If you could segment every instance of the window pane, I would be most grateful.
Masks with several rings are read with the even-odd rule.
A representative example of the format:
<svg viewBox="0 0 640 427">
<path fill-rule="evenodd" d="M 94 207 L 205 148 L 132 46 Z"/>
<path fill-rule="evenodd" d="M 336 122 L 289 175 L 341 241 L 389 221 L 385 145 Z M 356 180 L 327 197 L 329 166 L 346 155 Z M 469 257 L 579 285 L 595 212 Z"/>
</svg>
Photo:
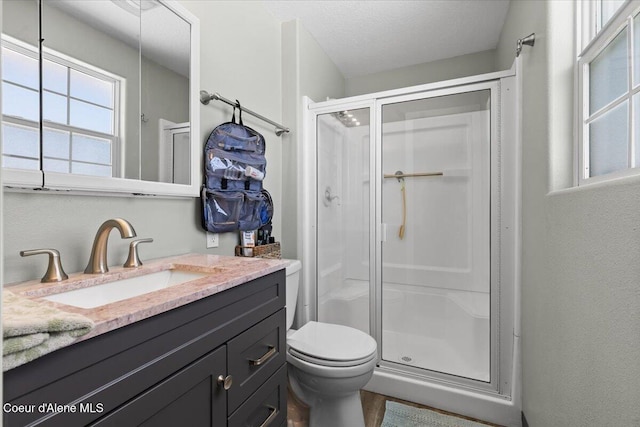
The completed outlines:
<svg viewBox="0 0 640 427">
<path fill-rule="evenodd" d="M 2 161 L 2 167 L 9 168 L 21 169 L 34 170 L 39 170 L 39 161 L 34 159 L 30 159 L 18 158 L 3 156 Z"/>
<path fill-rule="evenodd" d="M 59 95 L 47 91 L 43 91 L 43 119 L 46 121 L 50 121 L 63 124 L 67 124 L 67 97 Z"/>
<path fill-rule="evenodd" d="M 76 174 L 80 174 L 98 176 L 111 176 L 111 166 L 102 166 L 98 165 L 72 162 L 72 173 Z"/>
<path fill-rule="evenodd" d="M 600 5 L 600 12 L 601 10 L 600 17 L 601 17 L 600 24 L 600 30 L 609 21 L 620 7 L 626 0 L 601 0 Z"/>
<path fill-rule="evenodd" d="M 70 164 L 68 160 L 64 160 L 50 159 L 45 157 L 43 160 L 43 168 L 46 172 L 50 172 L 69 173 Z"/>
<path fill-rule="evenodd" d="M 39 86 L 38 72 L 38 63 L 36 59 L 14 51 L 7 48 L 2 48 L 2 76 L 3 80 L 12 82 L 21 85 L 29 87 L 37 90 Z"/>
<path fill-rule="evenodd" d="M 86 74 L 75 70 L 71 70 L 71 96 L 77 98 L 106 107 L 113 108 L 113 84 Z"/>
<path fill-rule="evenodd" d="M 113 125 L 112 110 L 107 109 L 75 100 L 70 100 L 71 105 L 70 124 L 74 126 L 95 131 L 109 134 L 113 134 Z"/>
<path fill-rule="evenodd" d="M 588 176 L 592 177 L 617 171 L 628 167 L 628 102 L 624 102 L 589 125 L 589 172 Z"/>
<path fill-rule="evenodd" d="M 69 143 L 70 132 L 44 128 L 43 133 L 43 151 L 45 157 L 52 157 L 64 159 L 69 159 L 69 149 L 70 141 Z"/>
<path fill-rule="evenodd" d="M 23 118 L 27 120 L 35 121 L 39 121 L 39 97 L 37 91 L 17 86 L 4 82 L 2 84 L 2 104 L 3 114 L 6 115 Z"/>
<path fill-rule="evenodd" d="M 589 98 L 590 102 L 590 112 L 591 114 L 598 110 L 619 96 L 626 92 L 628 82 L 627 37 L 627 29 L 625 28 L 590 64 Z"/>
<path fill-rule="evenodd" d="M 83 135 L 73 135 L 72 140 L 72 156 L 73 160 L 78 160 L 109 165 L 111 164 L 111 144 L 109 140 L 105 139 L 91 137 Z"/>
<path fill-rule="evenodd" d="M 67 72 L 68 68 L 64 66 L 48 60 L 44 60 L 43 67 L 43 88 L 63 94 L 67 95 Z"/>
<path fill-rule="evenodd" d="M 29 158 L 39 159 L 39 144 L 38 129 L 4 123 L 2 125 L 3 154 L 8 154 L 16 156 L 31 157 Z M 36 165 L 35 169 L 38 169 L 39 165 Z"/>
</svg>

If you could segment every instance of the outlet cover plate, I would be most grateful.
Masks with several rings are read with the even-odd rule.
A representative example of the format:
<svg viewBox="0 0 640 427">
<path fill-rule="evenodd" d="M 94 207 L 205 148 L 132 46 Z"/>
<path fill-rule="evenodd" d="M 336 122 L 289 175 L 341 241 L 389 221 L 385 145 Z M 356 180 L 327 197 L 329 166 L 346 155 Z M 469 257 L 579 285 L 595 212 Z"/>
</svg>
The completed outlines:
<svg viewBox="0 0 640 427">
<path fill-rule="evenodd" d="M 206 247 L 209 248 L 215 248 L 219 246 L 219 237 L 218 233 L 216 233 L 206 232 Z"/>
</svg>

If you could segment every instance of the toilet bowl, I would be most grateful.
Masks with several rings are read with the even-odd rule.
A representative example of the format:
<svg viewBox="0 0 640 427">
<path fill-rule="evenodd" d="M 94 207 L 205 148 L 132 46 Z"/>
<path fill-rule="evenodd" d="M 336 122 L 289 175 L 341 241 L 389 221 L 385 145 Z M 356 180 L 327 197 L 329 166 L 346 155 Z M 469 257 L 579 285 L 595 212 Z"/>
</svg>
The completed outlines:
<svg viewBox="0 0 640 427">
<path fill-rule="evenodd" d="M 299 399 L 310 407 L 310 427 L 365 427 L 359 391 L 371 378 L 377 362 L 377 343 L 371 336 L 359 330 L 345 326 L 312 321 L 307 323 L 296 331 L 291 329 L 297 298 L 299 283 L 300 260 L 292 260 L 287 268 L 286 294 L 287 304 L 287 358 L 290 387 Z"/>
</svg>

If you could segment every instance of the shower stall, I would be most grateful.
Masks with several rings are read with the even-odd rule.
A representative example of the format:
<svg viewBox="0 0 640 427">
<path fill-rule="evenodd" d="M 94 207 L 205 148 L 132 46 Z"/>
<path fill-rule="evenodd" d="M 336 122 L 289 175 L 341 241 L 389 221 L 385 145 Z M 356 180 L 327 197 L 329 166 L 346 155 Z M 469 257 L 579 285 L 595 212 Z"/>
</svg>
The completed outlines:
<svg viewBox="0 0 640 427">
<path fill-rule="evenodd" d="M 303 119 L 306 137 L 301 151 L 301 240 L 304 286 L 298 318 L 352 326 L 372 335 L 378 343 L 379 362 L 368 390 L 503 424 L 517 425 L 520 415 L 516 379 L 517 359 L 518 185 L 518 149 L 517 78 L 514 70 L 318 103 L 305 99 Z"/>
</svg>

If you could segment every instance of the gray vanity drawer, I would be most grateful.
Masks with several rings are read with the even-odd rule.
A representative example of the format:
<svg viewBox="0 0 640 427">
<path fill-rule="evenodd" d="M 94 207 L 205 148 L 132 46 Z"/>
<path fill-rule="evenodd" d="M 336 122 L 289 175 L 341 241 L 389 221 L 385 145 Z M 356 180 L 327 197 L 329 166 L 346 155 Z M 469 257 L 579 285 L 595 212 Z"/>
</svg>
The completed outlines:
<svg viewBox="0 0 640 427">
<path fill-rule="evenodd" d="M 244 403 L 228 418 L 228 427 L 275 427 L 286 424 L 287 414 L 287 378 L 286 365 L 284 365 L 264 384 Z"/>
<path fill-rule="evenodd" d="M 262 384 L 277 370 L 286 362 L 286 333 L 285 329 L 286 317 L 285 309 L 283 308 L 228 342 L 228 372 L 233 378 L 233 386 L 229 389 L 228 398 L 228 414 L 232 413 Z"/>
</svg>

